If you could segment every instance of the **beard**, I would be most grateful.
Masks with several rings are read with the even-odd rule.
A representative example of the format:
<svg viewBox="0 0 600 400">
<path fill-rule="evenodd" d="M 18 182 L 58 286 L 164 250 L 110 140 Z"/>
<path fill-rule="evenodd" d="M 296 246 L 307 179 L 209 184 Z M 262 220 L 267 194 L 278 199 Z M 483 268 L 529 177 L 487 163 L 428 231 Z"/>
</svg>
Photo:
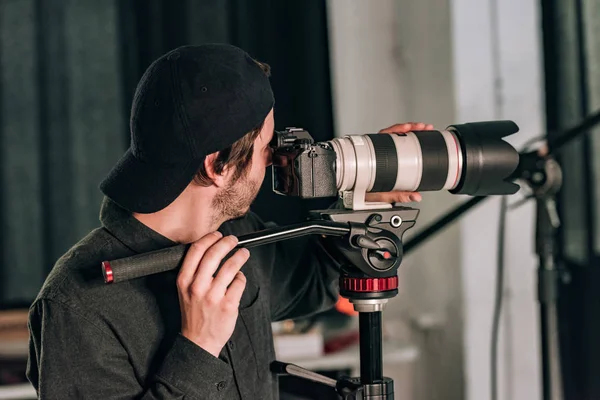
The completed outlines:
<svg viewBox="0 0 600 400">
<path fill-rule="evenodd" d="M 252 180 L 246 171 L 239 179 L 230 181 L 229 184 L 225 187 L 214 197 L 212 206 L 215 211 L 214 220 L 225 221 L 242 217 L 249 211 L 251 205 L 257 196 L 262 184 L 262 180 Z"/>
</svg>

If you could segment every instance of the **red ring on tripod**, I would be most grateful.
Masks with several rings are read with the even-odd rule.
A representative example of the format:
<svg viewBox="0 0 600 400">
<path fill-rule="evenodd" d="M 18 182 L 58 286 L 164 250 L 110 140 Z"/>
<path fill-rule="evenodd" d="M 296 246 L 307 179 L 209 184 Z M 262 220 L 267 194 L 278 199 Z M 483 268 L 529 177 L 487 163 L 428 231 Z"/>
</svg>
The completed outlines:
<svg viewBox="0 0 600 400">
<path fill-rule="evenodd" d="M 393 290 L 398 288 L 398 276 L 392 276 L 394 277 L 378 278 L 367 278 L 345 277 L 341 277 L 340 288 L 345 291 L 360 292 L 379 292 Z"/>
</svg>

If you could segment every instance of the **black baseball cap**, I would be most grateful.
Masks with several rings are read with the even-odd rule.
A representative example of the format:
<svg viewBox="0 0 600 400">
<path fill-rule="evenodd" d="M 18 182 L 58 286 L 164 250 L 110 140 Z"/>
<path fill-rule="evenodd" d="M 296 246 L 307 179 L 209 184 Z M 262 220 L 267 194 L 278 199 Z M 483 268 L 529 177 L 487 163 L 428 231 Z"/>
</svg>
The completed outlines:
<svg viewBox="0 0 600 400">
<path fill-rule="evenodd" d="M 130 212 L 146 213 L 157 212 L 172 203 L 183 191 L 192 180 L 207 155 L 225 149 L 254 129 L 260 126 L 274 105 L 274 98 L 268 77 L 261 67 L 246 51 L 228 44 L 206 44 L 179 47 L 165 54 L 153 62 L 144 73 L 137 87 L 132 104 L 130 123 L 131 144 L 127 151 L 101 183 L 100 188 L 105 195 Z"/>
</svg>

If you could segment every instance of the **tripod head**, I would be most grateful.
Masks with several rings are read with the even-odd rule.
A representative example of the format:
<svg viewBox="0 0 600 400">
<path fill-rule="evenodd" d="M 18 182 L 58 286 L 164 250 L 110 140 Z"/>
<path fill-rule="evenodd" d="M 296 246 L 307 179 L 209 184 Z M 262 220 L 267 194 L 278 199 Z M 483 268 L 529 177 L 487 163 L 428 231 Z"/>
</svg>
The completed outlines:
<svg viewBox="0 0 600 400">
<path fill-rule="evenodd" d="M 310 213 L 310 218 L 327 221 L 348 223 L 350 228 L 349 233 L 342 237 L 329 236 L 325 239 L 330 249 L 337 253 L 337 258 L 342 264 L 340 276 L 340 295 L 350 300 L 356 311 L 361 312 L 382 311 L 389 298 L 396 296 L 398 292 L 398 282 L 397 271 L 402 261 L 403 253 L 402 236 L 409 229 L 415 225 L 419 211 L 413 208 L 403 207 L 395 207 L 388 209 L 359 211 L 342 209 L 314 211 Z"/>
</svg>

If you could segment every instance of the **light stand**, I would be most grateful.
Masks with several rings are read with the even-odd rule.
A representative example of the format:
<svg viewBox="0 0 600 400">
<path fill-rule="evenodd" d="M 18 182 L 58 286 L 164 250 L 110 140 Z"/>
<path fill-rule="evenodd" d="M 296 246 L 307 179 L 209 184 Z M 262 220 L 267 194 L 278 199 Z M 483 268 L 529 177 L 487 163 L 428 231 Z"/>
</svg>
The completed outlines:
<svg viewBox="0 0 600 400">
<path fill-rule="evenodd" d="M 553 159 L 530 154 L 523 157 L 524 163 L 530 163 L 523 175 L 533 192 L 536 202 L 536 225 L 535 250 L 538 257 L 538 298 L 540 314 L 540 325 L 542 376 L 542 394 L 544 400 L 558 400 L 563 398 L 559 338 L 557 304 L 559 293 L 559 281 L 561 272 L 556 263 L 556 231 L 560 224 L 556 206 L 556 196 L 562 186 L 562 174 L 559 164 Z"/>
<path fill-rule="evenodd" d="M 562 186 L 562 174 L 559 164 L 549 154 L 541 155 L 536 151 L 521 154 L 519 167 L 517 171 L 518 177 L 526 183 L 533 192 L 530 197 L 535 199 L 536 206 L 535 235 L 535 252 L 538 258 L 538 282 L 537 286 L 540 320 L 539 324 L 542 379 L 542 400 L 559 400 L 563 398 L 558 323 L 557 304 L 559 293 L 559 284 L 562 272 L 558 267 L 556 261 L 556 232 L 560 224 L 556 204 L 556 196 Z M 414 242 L 409 241 L 405 246 L 405 251 L 409 252 L 419 244 L 438 231 L 458 218 L 487 197 L 477 197 L 470 200 L 428 227 L 420 234 L 415 237 Z M 562 140 L 558 143 L 562 146 L 568 142 L 561 136 Z M 571 141 L 576 135 L 568 136 Z"/>
</svg>

